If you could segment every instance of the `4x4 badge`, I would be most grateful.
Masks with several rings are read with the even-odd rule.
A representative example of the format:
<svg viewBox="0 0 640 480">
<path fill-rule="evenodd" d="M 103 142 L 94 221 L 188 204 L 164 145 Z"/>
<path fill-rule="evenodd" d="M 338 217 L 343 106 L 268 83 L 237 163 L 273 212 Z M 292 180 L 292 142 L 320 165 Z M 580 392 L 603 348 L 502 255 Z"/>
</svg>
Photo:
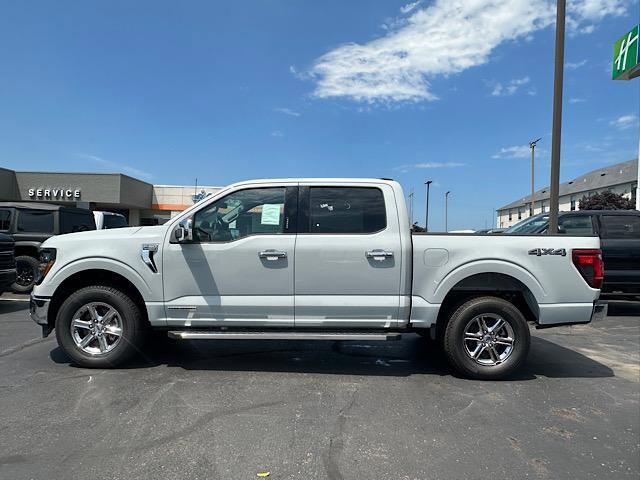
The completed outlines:
<svg viewBox="0 0 640 480">
<path fill-rule="evenodd" d="M 566 251 L 564 248 L 560 249 L 548 248 L 538 248 L 530 250 L 529 250 L 528 254 L 531 255 L 541 256 L 546 255 L 551 255 L 566 256 Z"/>
</svg>

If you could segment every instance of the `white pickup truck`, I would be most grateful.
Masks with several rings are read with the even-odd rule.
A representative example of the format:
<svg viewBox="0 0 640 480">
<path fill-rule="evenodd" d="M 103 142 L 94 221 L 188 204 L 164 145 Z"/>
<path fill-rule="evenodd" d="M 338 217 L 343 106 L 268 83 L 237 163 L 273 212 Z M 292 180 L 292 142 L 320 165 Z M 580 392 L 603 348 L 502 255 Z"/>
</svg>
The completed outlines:
<svg viewBox="0 0 640 480">
<path fill-rule="evenodd" d="M 163 226 L 125 228 L 60 235 L 47 240 L 41 248 L 41 277 L 31 296 L 31 315 L 47 335 L 55 328 L 58 344 L 75 363 L 87 367 L 109 367 L 124 363 L 139 349 L 150 329 L 164 330 L 174 339 L 394 340 L 404 333 L 419 333 L 426 337 L 425 343 L 443 348 L 451 364 L 463 375 L 475 378 L 502 378 L 524 363 L 530 346 L 529 324 L 545 327 L 588 322 L 605 312 L 597 301 L 604 274 L 598 237 L 443 234 L 412 234 L 400 184 L 387 179 L 302 179 L 248 181 L 232 185 L 186 210 Z"/>
</svg>

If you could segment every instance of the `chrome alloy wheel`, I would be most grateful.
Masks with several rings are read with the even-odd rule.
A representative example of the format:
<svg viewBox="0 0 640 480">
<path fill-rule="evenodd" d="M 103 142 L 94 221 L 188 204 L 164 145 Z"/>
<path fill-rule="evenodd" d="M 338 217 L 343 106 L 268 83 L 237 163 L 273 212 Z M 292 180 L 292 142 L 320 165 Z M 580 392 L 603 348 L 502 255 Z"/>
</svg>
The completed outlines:
<svg viewBox="0 0 640 480">
<path fill-rule="evenodd" d="M 70 328 L 71 334 L 75 344 L 84 352 L 93 355 L 105 354 L 111 351 L 120 341 L 123 333 L 122 320 L 119 313 L 111 306 L 105 303 L 99 302 L 94 302 L 84 305 L 73 315 Z"/>
<path fill-rule="evenodd" d="M 503 363 L 511 354 L 513 350 L 515 338 L 513 329 L 510 324 L 497 314 L 483 314 L 475 317 L 468 322 L 464 330 L 464 348 L 467 355 L 480 365 L 487 366 L 494 366 Z"/>
</svg>

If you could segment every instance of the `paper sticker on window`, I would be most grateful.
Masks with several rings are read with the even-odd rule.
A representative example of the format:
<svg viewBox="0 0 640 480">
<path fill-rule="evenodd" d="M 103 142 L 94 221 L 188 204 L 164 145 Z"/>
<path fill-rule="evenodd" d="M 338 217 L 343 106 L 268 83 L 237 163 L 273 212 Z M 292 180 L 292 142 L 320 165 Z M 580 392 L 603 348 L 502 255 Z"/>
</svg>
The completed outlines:
<svg viewBox="0 0 640 480">
<path fill-rule="evenodd" d="M 261 221 L 261 225 L 279 225 L 280 221 L 280 214 L 281 208 L 284 204 L 265 204 L 262 206 Z"/>
</svg>

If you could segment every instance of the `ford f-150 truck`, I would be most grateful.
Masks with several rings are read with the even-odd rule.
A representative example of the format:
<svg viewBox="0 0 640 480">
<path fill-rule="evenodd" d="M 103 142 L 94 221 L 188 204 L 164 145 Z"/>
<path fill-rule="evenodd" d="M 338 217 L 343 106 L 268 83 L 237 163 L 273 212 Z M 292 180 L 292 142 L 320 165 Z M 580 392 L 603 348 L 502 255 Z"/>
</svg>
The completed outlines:
<svg viewBox="0 0 640 480">
<path fill-rule="evenodd" d="M 46 241 L 41 248 L 41 274 L 31 298 L 31 317 L 42 326 L 44 337 L 55 329 L 58 344 L 75 363 L 88 368 L 118 366 L 135 355 L 151 329 L 164 330 L 174 339 L 394 340 L 404 333 L 422 333 L 426 343 L 441 346 L 453 367 L 467 377 L 487 379 L 504 378 L 524 363 L 530 346 L 529 324 L 546 327 L 587 322 L 604 311 L 597 301 L 604 273 L 598 237 L 441 234 L 412 234 L 401 185 L 385 179 L 303 179 L 248 181 L 232 185 L 186 210 L 162 226 L 126 228 L 59 235 Z"/>
</svg>

